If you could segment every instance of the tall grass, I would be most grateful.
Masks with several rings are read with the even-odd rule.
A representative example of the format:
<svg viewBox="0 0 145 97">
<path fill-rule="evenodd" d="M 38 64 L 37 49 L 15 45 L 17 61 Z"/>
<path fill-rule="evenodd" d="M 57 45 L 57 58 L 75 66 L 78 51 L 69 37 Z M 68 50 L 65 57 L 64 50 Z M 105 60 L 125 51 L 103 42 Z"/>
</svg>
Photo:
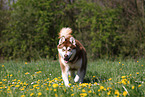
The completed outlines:
<svg viewBox="0 0 145 97">
<path fill-rule="evenodd" d="M 89 62 L 88 65 L 86 76 L 85 75 L 84 83 L 80 84 L 81 83 L 74 83 L 72 78 L 70 77 L 69 76 L 70 83 L 70 87 L 65 87 L 63 83 L 63 81 L 61 77 L 61 70 L 58 61 L 45 60 L 34 62 L 20 62 L 10 61 L 0 64 L 0 93 L 1 97 L 38 97 L 68 97 L 70 96 L 77 97 L 81 96 L 82 97 L 86 96 L 91 97 L 101 96 L 102 97 L 110 96 L 117 97 L 129 96 L 134 97 L 144 97 L 145 95 L 145 61 L 143 60 L 133 61 L 135 60 L 121 61 L 97 60 L 93 62 Z"/>
</svg>

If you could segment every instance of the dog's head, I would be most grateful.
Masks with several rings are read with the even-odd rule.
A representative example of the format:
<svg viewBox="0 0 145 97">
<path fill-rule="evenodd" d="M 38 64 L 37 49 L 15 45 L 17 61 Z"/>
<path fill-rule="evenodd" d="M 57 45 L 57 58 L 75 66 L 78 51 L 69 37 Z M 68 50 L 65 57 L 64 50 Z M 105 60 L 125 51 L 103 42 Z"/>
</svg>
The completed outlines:
<svg viewBox="0 0 145 97">
<path fill-rule="evenodd" d="M 58 51 L 61 57 L 64 59 L 65 63 L 67 63 L 73 59 L 76 53 L 76 43 L 74 37 L 64 38 L 66 37 L 61 37 L 59 41 L 59 43 L 57 47 L 58 49 Z"/>
</svg>

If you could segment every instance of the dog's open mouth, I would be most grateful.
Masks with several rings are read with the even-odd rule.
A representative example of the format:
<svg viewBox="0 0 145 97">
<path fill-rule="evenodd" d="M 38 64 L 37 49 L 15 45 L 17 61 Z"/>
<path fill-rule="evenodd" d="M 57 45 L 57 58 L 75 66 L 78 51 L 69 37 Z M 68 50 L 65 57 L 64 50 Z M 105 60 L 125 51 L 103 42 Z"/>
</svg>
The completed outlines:
<svg viewBox="0 0 145 97">
<path fill-rule="evenodd" d="M 66 57 L 64 59 L 65 63 L 68 63 L 70 58 Z"/>
<path fill-rule="evenodd" d="M 69 58 L 68 56 L 64 58 L 65 63 L 68 63 L 70 61 L 71 55 Z"/>
</svg>

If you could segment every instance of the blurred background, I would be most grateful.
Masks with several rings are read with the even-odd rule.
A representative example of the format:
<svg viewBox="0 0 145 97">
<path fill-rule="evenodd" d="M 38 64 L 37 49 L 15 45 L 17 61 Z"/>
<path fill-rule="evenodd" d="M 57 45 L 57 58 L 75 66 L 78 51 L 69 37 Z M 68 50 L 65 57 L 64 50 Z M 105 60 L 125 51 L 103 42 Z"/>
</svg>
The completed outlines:
<svg viewBox="0 0 145 97">
<path fill-rule="evenodd" d="M 38 60 L 44 58 L 56 60 L 57 56 L 58 33 L 62 27 L 68 27 L 72 28 L 74 37 L 82 43 L 86 49 L 88 54 L 89 59 L 94 60 L 100 58 L 111 59 L 140 58 L 144 58 L 145 54 L 145 0 L 0 0 L 0 56 L 0 60 L 14 60 L 19 59 L 31 61 L 29 60 Z"/>
</svg>

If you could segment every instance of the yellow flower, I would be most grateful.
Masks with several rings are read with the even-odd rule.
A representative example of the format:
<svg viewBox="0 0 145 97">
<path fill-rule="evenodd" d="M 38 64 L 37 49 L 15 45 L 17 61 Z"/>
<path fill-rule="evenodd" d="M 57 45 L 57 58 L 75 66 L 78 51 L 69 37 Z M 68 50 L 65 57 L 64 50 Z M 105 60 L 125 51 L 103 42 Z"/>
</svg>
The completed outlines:
<svg viewBox="0 0 145 97">
<path fill-rule="evenodd" d="M 82 91 L 82 92 L 86 92 L 83 88 Z"/>
<path fill-rule="evenodd" d="M 125 76 L 120 77 L 123 79 L 127 77 Z"/>
<path fill-rule="evenodd" d="M 141 85 L 138 85 L 138 87 L 141 87 Z"/>
<path fill-rule="evenodd" d="M 64 89 L 64 92 L 66 92 L 66 89 Z"/>
<path fill-rule="evenodd" d="M 71 94 L 71 96 L 74 96 L 74 94 Z"/>
<path fill-rule="evenodd" d="M 0 85 L 2 85 L 2 82 L 0 82 Z"/>
<path fill-rule="evenodd" d="M 30 74 L 29 72 L 26 72 L 25 75 Z"/>
<path fill-rule="evenodd" d="M 25 97 L 25 95 L 21 95 L 21 97 Z"/>
<path fill-rule="evenodd" d="M 134 87 L 136 86 L 132 86 L 132 89 L 136 88 Z"/>
<path fill-rule="evenodd" d="M 34 94 L 35 93 L 31 93 L 30 96 L 33 96 Z"/>
<path fill-rule="evenodd" d="M 42 95 L 41 91 L 40 93 L 39 91 L 38 96 Z"/>
<path fill-rule="evenodd" d="M 49 90 L 48 86 L 46 89 L 47 90 Z"/>
<path fill-rule="evenodd" d="M 115 94 L 118 95 L 119 95 L 119 91 L 117 90 L 115 90 Z"/>
<path fill-rule="evenodd" d="M 92 77 L 95 78 L 95 76 Z"/>
<path fill-rule="evenodd" d="M 89 90 L 88 93 L 91 93 L 93 91 Z"/>
<path fill-rule="evenodd" d="M 97 82 L 95 82 L 94 85 L 97 85 Z"/>
<path fill-rule="evenodd" d="M 111 91 L 110 91 L 106 93 L 108 94 L 106 95 L 110 95 Z"/>
<path fill-rule="evenodd" d="M 123 63 L 122 66 L 124 65 Z"/>
<path fill-rule="evenodd" d="M 100 86 L 101 91 L 103 89 L 105 88 L 102 86 Z"/>
<path fill-rule="evenodd" d="M 120 65 L 120 62 L 119 63 Z"/>
<path fill-rule="evenodd" d="M 54 91 L 57 91 L 57 89 L 54 89 Z"/>
<path fill-rule="evenodd" d="M 138 60 L 137 62 L 139 62 Z"/>
<path fill-rule="evenodd" d="M 14 87 L 19 87 L 21 85 L 17 85 Z"/>
<path fill-rule="evenodd" d="M 57 93 L 56 95 L 55 93 L 55 97 L 58 97 Z"/>
<path fill-rule="evenodd" d="M 53 88 L 59 87 L 58 86 L 58 84 L 53 84 Z"/>
<path fill-rule="evenodd" d="M 28 64 L 26 61 L 25 64 Z"/>
<path fill-rule="evenodd" d="M 141 65 L 142 67 L 144 66 L 142 65 Z"/>
<path fill-rule="evenodd" d="M 127 94 L 127 92 L 125 90 L 123 93 L 123 96 L 126 96 Z"/>
<path fill-rule="evenodd" d="M 80 93 L 80 96 L 87 96 L 87 93 Z"/>
<path fill-rule="evenodd" d="M 107 79 L 110 81 L 113 79 L 111 78 Z"/>
<path fill-rule="evenodd" d="M 139 74 L 139 72 L 136 72 L 136 74 Z"/>
<path fill-rule="evenodd" d="M 4 67 L 4 65 L 1 66 Z"/>
<path fill-rule="evenodd" d="M 33 88 L 35 88 L 39 86 L 38 84 L 34 85 L 33 84 Z"/>
</svg>

